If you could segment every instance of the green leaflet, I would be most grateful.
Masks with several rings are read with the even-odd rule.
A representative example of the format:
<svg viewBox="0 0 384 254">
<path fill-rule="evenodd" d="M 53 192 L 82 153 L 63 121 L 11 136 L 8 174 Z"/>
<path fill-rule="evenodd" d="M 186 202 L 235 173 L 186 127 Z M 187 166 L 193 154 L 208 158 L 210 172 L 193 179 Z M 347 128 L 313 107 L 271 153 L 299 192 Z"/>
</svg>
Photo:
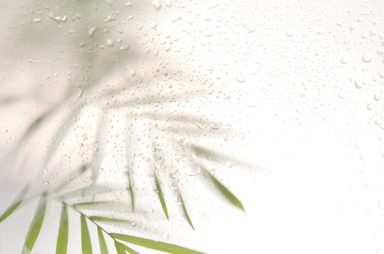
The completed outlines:
<svg viewBox="0 0 384 254">
<path fill-rule="evenodd" d="M 243 211 L 245 211 L 241 201 L 223 184 L 216 178 L 210 173 L 206 170 L 205 171 L 208 175 L 210 179 L 213 183 L 214 185 L 225 198 L 233 205 Z"/>
<path fill-rule="evenodd" d="M 129 190 L 131 201 L 132 212 L 136 211 L 135 210 L 135 202 L 133 189 L 131 179 L 129 181 Z"/>
<path fill-rule="evenodd" d="M 174 254 L 203 254 L 203 253 L 195 250 L 176 245 L 164 242 L 138 237 L 135 236 L 122 234 L 113 233 L 110 235 L 114 238 L 140 246 L 151 249 L 169 253 Z"/>
<path fill-rule="evenodd" d="M 24 254 L 29 254 L 32 250 L 40 232 L 45 215 L 46 209 L 46 201 L 45 197 L 43 197 L 39 204 L 36 212 L 33 219 L 26 237 L 22 252 Z"/>
<path fill-rule="evenodd" d="M 191 220 L 189 214 L 185 205 L 184 199 L 183 199 L 181 194 L 179 190 L 178 193 L 178 194 L 181 204 L 184 216 L 193 230 L 195 229 Z"/>
<path fill-rule="evenodd" d="M 218 163 L 229 162 L 233 162 L 247 168 L 255 168 L 255 166 L 250 163 L 233 157 L 219 152 L 214 150 L 209 149 L 199 145 L 193 144 L 191 144 L 191 149 L 194 154 L 198 157 L 203 158 L 210 160 L 212 160 Z"/>
<path fill-rule="evenodd" d="M 121 205 L 124 203 L 113 201 L 91 201 L 87 202 L 81 202 L 73 204 L 72 205 L 72 206 L 77 208 L 80 207 L 100 206 L 113 205 Z"/>
<path fill-rule="evenodd" d="M 131 223 L 133 222 L 125 219 L 109 217 L 101 216 L 90 216 L 89 219 L 93 221 L 99 222 L 103 222 L 120 223 Z"/>
<path fill-rule="evenodd" d="M 91 254 L 93 253 L 92 248 L 92 246 L 89 232 L 86 220 L 84 215 L 82 213 L 81 216 L 81 236 L 82 254 Z"/>
<path fill-rule="evenodd" d="M 131 254 L 138 254 L 140 253 L 127 246 L 117 241 L 115 241 L 115 245 L 117 253 L 120 254 L 126 254 L 126 252 L 130 253 Z"/>
<path fill-rule="evenodd" d="M 162 191 L 160 184 L 160 183 L 157 177 L 155 175 L 156 192 L 157 190 L 158 197 L 162 207 L 162 209 L 167 219 L 168 220 L 169 220 L 169 216 L 167 207 Z"/>
<path fill-rule="evenodd" d="M 105 240 L 105 238 L 104 238 L 102 229 L 99 226 L 97 229 L 99 242 L 100 252 L 100 254 L 108 254 L 108 250 Z"/>
<path fill-rule="evenodd" d="M 2 222 L 10 216 L 20 205 L 23 202 L 25 194 L 27 193 L 29 186 L 26 186 L 20 193 L 18 196 L 5 211 L 1 214 L 0 219 L 0 223 Z"/>
<path fill-rule="evenodd" d="M 67 209 L 65 205 L 63 205 L 62 208 L 60 223 L 56 247 L 56 254 L 65 254 L 67 253 L 68 237 L 68 216 Z"/>
</svg>

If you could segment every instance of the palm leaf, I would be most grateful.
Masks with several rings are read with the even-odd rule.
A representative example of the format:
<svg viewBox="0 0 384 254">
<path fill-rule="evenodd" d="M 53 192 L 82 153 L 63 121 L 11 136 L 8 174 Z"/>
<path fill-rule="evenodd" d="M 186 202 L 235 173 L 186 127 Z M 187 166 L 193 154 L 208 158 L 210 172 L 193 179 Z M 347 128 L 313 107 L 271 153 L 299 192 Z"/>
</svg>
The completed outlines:
<svg viewBox="0 0 384 254">
<path fill-rule="evenodd" d="M 18 196 L 11 204 L 3 213 L 0 217 L 0 223 L 2 222 L 10 216 L 20 205 L 23 201 L 26 193 L 27 193 L 29 186 L 26 186 L 19 194 Z"/>
<path fill-rule="evenodd" d="M 161 187 L 160 183 L 157 177 L 155 175 L 155 179 L 156 191 L 158 195 L 159 200 L 161 204 L 162 209 L 167 219 L 168 220 L 169 220 L 169 216 L 167 207 L 163 193 Z"/>
<path fill-rule="evenodd" d="M 130 195 L 131 201 L 131 207 L 133 213 L 135 210 L 135 201 L 133 189 L 132 182 L 131 183 L 131 178 L 129 178 L 129 182 L 128 185 L 129 183 L 128 190 Z"/>
<path fill-rule="evenodd" d="M 86 202 L 83 202 L 77 203 L 70 205 L 76 208 L 83 207 L 101 206 L 112 205 L 125 205 L 125 204 L 120 202 L 114 201 L 90 201 Z"/>
<path fill-rule="evenodd" d="M 114 238 L 136 245 L 151 249 L 169 253 L 176 254 L 203 254 L 202 252 L 191 249 L 176 245 L 164 242 L 158 241 L 153 240 L 145 238 L 129 235 L 114 233 L 110 234 Z"/>
<path fill-rule="evenodd" d="M 104 238 L 102 229 L 99 227 L 97 228 L 98 234 L 99 244 L 100 250 L 100 254 L 108 254 L 108 250 L 105 240 L 105 238 Z"/>
<path fill-rule="evenodd" d="M 32 250 L 40 232 L 45 215 L 46 209 L 46 201 L 45 197 L 43 197 L 39 204 L 36 212 L 33 219 L 26 237 L 22 252 L 24 254 L 29 254 Z"/>
<path fill-rule="evenodd" d="M 92 248 L 92 246 L 89 232 L 86 220 L 84 215 L 82 213 L 81 215 L 81 236 L 82 250 L 82 254 L 91 254 L 93 253 Z"/>
<path fill-rule="evenodd" d="M 57 240 L 56 249 L 56 254 L 65 254 L 67 253 L 68 237 L 68 216 L 67 209 L 65 205 L 63 205 L 62 208 L 62 210 L 60 222 L 60 226 Z"/>
<path fill-rule="evenodd" d="M 126 254 L 127 252 L 131 254 L 138 254 L 140 253 L 131 248 L 117 241 L 115 241 L 115 245 L 117 253 L 120 254 Z"/>
<path fill-rule="evenodd" d="M 90 216 L 89 219 L 96 222 L 101 222 L 118 223 L 134 223 L 131 221 L 126 219 L 110 217 L 102 216 Z"/>
<path fill-rule="evenodd" d="M 207 174 L 214 185 L 218 190 L 225 198 L 226 200 L 234 206 L 243 211 L 245 211 L 244 207 L 239 199 L 223 184 L 216 178 L 210 173 L 206 170 L 205 169 L 206 174 Z"/>
<path fill-rule="evenodd" d="M 183 212 L 183 214 L 188 223 L 194 231 L 194 229 L 195 229 L 192 222 L 187 209 L 185 205 L 184 199 L 183 198 L 180 192 L 181 191 L 176 191 L 178 192 L 179 200 L 180 200 Z"/>
<path fill-rule="evenodd" d="M 194 154 L 198 157 L 210 160 L 214 160 L 218 162 L 225 162 L 229 161 L 237 163 L 245 167 L 250 168 L 254 168 L 254 166 L 247 162 L 245 162 L 236 158 L 221 153 L 196 144 L 191 144 L 191 149 L 193 153 Z"/>
</svg>

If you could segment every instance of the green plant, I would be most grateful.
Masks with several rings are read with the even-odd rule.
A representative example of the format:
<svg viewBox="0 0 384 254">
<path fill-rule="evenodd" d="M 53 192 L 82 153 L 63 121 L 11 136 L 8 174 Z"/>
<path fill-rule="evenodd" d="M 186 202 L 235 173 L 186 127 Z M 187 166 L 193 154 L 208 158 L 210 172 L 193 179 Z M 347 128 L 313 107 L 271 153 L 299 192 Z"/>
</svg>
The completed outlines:
<svg viewBox="0 0 384 254">
<path fill-rule="evenodd" d="M 134 226 L 137 222 L 130 216 L 141 212 L 136 210 L 137 197 L 135 193 L 135 166 L 124 170 L 126 175 L 124 188 L 100 184 L 100 171 L 105 149 L 103 145 L 106 130 L 104 117 L 112 114 L 117 111 L 125 114 L 125 121 L 147 120 L 154 131 L 149 130 L 148 138 L 152 154 L 147 155 L 153 162 L 154 166 L 151 170 L 153 193 L 158 198 L 158 208 L 163 212 L 165 219 L 170 220 L 169 201 L 164 194 L 165 187 L 171 189 L 177 199 L 179 206 L 186 221 L 191 228 L 195 230 L 195 225 L 188 209 L 189 205 L 179 184 L 183 176 L 169 158 L 181 156 L 195 172 L 201 172 L 209 184 L 216 189 L 228 203 L 241 210 L 245 210 L 241 200 L 233 194 L 210 168 L 232 161 L 249 168 L 245 163 L 193 141 L 199 137 L 225 137 L 234 133 L 231 128 L 209 117 L 179 109 L 184 103 L 196 98 L 209 98 L 215 92 L 210 86 L 204 85 L 189 87 L 174 85 L 168 88 L 166 82 L 161 86 L 143 85 L 143 78 L 130 73 L 120 72 L 121 81 L 108 77 L 118 66 L 127 64 L 136 57 L 133 50 L 126 52 L 126 48 L 114 49 L 108 54 L 97 53 L 98 46 L 108 38 L 102 33 L 95 33 L 88 30 L 85 36 L 81 34 L 74 37 L 70 43 L 78 45 L 85 41 L 92 46 L 80 48 L 72 58 L 81 66 L 76 74 L 73 82 L 69 82 L 62 97 L 49 106 L 44 112 L 34 118 L 19 139 L 13 150 L 16 159 L 21 155 L 27 144 L 41 132 L 52 127 L 52 123 L 59 123 L 52 136 L 46 153 L 37 172 L 34 184 L 25 188 L 9 207 L 0 216 L 0 224 L 26 203 L 40 200 L 26 237 L 22 254 L 31 252 L 42 228 L 47 208 L 52 202 L 62 206 L 56 246 L 56 253 L 60 254 L 67 253 L 69 226 L 68 210 L 78 214 L 81 231 L 82 253 L 93 253 L 88 224 L 95 225 L 97 232 L 100 253 L 110 253 L 106 243 L 105 237 L 112 239 L 117 253 L 139 253 L 134 249 L 134 245 L 167 253 L 184 254 L 201 252 L 169 243 L 145 238 L 140 236 L 108 230 L 107 226 L 111 224 L 122 229 L 129 225 L 134 232 Z M 92 127 L 96 134 L 92 147 L 94 151 L 91 158 L 77 169 L 68 169 L 61 183 L 45 186 L 44 182 L 51 182 L 52 178 L 49 174 L 54 157 L 58 155 L 64 142 L 90 107 L 96 108 L 100 115 L 97 125 Z M 74 21 L 72 26 L 83 31 L 90 27 L 109 28 L 103 21 L 104 9 L 100 8 L 94 13 L 87 8 L 93 4 L 89 1 L 71 1 L 57 4 L 70 15 L 80 12 L 81 21 Z M 52 26 L 62 26 L 66 21 L 66 16 L 52 16 L 50 22 L 43 24 L 54 34 L 58 33 Z M 31 32 L 29 40 L 35 40 L 40 43 L 45 41 L 34 32 L 37 28 L 33 23 L 26 26 Z M 169 137 L 172 149 L 165 150 L 158 140 L 159 134 Z M 128 192 L 130 202 L 117 198 L 114 193 Z M 17 98 L 5 98 L 0 106 L 16 102 Z M 115 205 L 122 207 L 124 211 L 120 217 L 116 216 Z M 157 76 L 147 72 L 143 77 L 154 81 Z M 97 194 L 104 194 L 101 200 Z M 135 138 L 143 138 L 139 133 Z M 75 184 L 81 182 L 80 188 Z"/>
</svg>

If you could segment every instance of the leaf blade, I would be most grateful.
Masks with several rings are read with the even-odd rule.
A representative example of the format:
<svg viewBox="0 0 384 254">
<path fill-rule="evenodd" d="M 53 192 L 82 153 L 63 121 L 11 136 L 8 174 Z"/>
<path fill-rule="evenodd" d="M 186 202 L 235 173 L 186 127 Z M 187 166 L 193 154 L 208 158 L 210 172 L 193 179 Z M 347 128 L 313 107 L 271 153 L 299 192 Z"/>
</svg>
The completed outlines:
<svg viewBox="0 0 384 254">
<path fill-rule="evenodd" d="M 46 209 L 46 203 L 45 196 L 40 202 L 37 209 L 32 222 L 30 225 L 24 244 L 22 252 L 24 254 L 29 254 L 32 250 L 40 232 L 44 220 Z"/>
<path fill-rule="evenodd" d="M 129 180 L 129 192 L 131 200 L 131 206 L 132 212 L 135 212 L 135 199 L 133 189 L 131 180 Z"/>
<path fill-rule="evenodd" d="M 131 254 L 138 254 L 140 253 L 131 248 L 117 241 L 115 241 L 115 247 L 118 254 L 126 254 L 126 252 L 130 253 Z"/>
<path fill-rule="evenodd" d="M 91 254 L 93 253 L 92 248 L 92 246 L 89 231 L 85 217 L 82 213 L 81 215 L 81 238 L 82 254 Z"/>
<path fill-rule="evenodd" d="M 108 254 L 108 250 L 105 240 L 105 238 L 104 238 L 102 229 L 99 226 L 97 229 L 99 242 L 100 254 Z"/>
<path fill-rule="evenodd" d="M 181 204 L 184 216 L 188 223 L 191 227 L 194 231 L 195 230 L 194 226 L 190 217 L 187 209 L 183 198 L 179 190 L 178 193 L 178 194 Z"/>
<path fill-rule="evenodd" d="M 93 221 L 100 222 L 104 222 L 121 223 L 132 223 L 132 221 L 120 218 L 109 217 L 103 216 L 90 216 L 89 219 Z"/>
<path fill-rule="evenodd" d="M 164 242 L 160 241 L 153 240 L 145 238 L 129 235 L 115 233 L 111 233 L 111 236 L 114 238 L 140 246 L 151 249 L 174 254 L 203 254 L 203 252 L 198 251 L 181 246 Z"/>
<path fill-rule="evenodd" d="M 215 177 L 210 173 L 206 170 L 205 171 L 208 175 L 210 179 L 218 190 L 226 199 L 229 202 L 234 206 L 239 209 L 245 212 L 245 211 L 244 207 L 242 203 L 228 188 Z"/>
<path fill-rule="evenodd" d="M 62 208 L 62 210 L 60 222 L 60 226 L 58 234 L 57 242 L 56 247 L 56 254 L 65 254 L 67 253 L 68 239 L 68 216 L 67 209 L 65 205 L 63 205 Z"/>
<path fill-rule="evenodd" d="M 163 193 L 161 187 L 160 183 L 157 177 L 155 175 L 155 179 L 156 191 L 158 195 L 159 200 L 163 211 L 167 219 L 168 221 L 169 219 L 169 215 L 168 210 Z"/>
<path fill-rule="evenodd" d="M 0 216 L 0 223 L 1 223 L 9 217 L 13 212 L 17 210 L 17 209 L 21 204 L 24 200 L 25 195 L 27 192 L 29 187 L 27 186 L 26 186 L 15 199 L 5 211 Z"/>
</svg>

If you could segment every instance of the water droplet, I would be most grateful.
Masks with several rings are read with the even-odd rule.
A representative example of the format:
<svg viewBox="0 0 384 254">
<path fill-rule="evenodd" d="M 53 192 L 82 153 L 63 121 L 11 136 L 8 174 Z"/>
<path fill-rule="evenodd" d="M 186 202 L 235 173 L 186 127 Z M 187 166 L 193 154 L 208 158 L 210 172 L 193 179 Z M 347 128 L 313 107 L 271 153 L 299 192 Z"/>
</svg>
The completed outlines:
<svg viewBox="0 0 384 254">
<path fill-rule="evenodd" d="M 92 37 L 97 29 L 96 27 L 93 27 L 88 30 L 88 34 L 91 38 Z"/>
<path fill-rule="evenodd" d="M 371 62 L 372 58 L 372 55 L 368 53 L 364 55 L 363 54 L 362 61 L 366 63 L 367 63 Z"/>
<path fill-rule="evenodd" d="M 114 40 L 110 39 L 107 39 L 106 43 L 109 47 L 113 47 L 114 45 Z"/>
<path fill-rule="evenodd" d="M 112 15 L 107 15 L 107 16 L 104 20 L 105 23 L 112 21 L 116 20 L 115 19 Z"/>
<path fill-rule="evenodd" d="M 181 16 L 173 16 L 169 19 L 174 23 L 179 20 L 181 20 Z"/>
<path fill-rule="evenodd" d="M 161 4 L 159 0 L 153 0 L 152 4 L 155 10 L 158 11 L 161 9 Z"/>
<path fill-rule="evenodd" d="M 54 16 L 53 13 L 50 13 L 50 18 L 56 22 L 59 23 L 65 23 L 67 20 L 67 16 L 65 16 L 65 15 L 61 17 L 62 16 Z"/>
<path fill-rule="evenodd" d="M 157 24 L 158 23 L 154 22 L 149 26 L 153 29 L 156 30 L 157 26 Z"/>
<path fill-rule="evenodd" d="M 129 45 L 123 45 L 119 48 L 121 49 L 119 50 L 126 51 L 129 49 Z"/>
<path fill-rule="evenodd" d="M 244 76 L 240 75 L 236 77 L 236 81 L 240 83 L 244 83 L 245 81 L 245 80 Z"/>
<path fill-rule="evenodd" d="M 344 57 L 340 59 L 340 62 L 343 64 L 347 64 L 348 62 L 347 58 L 345 57 Z"/>
<path fill-rule="evenodd" d="M 172 6 L 172 0 L 165 0 L 165 6 L 169 8 L 170 7 Z"/>
<path fill-rule="evenodd" d="M 361 89 L 362 87 L 363 86 L 359 83 L 361 82 L 359 82 L 356 80 L 355 79 L 354 84 L 357 89 Z"/>
<path fill-rule="evenodd" d="M 375 94 L 374 96 L 374 100 L 377 101 L 381 100 L 380 99 L 380 94 Z"/>
</svg>

